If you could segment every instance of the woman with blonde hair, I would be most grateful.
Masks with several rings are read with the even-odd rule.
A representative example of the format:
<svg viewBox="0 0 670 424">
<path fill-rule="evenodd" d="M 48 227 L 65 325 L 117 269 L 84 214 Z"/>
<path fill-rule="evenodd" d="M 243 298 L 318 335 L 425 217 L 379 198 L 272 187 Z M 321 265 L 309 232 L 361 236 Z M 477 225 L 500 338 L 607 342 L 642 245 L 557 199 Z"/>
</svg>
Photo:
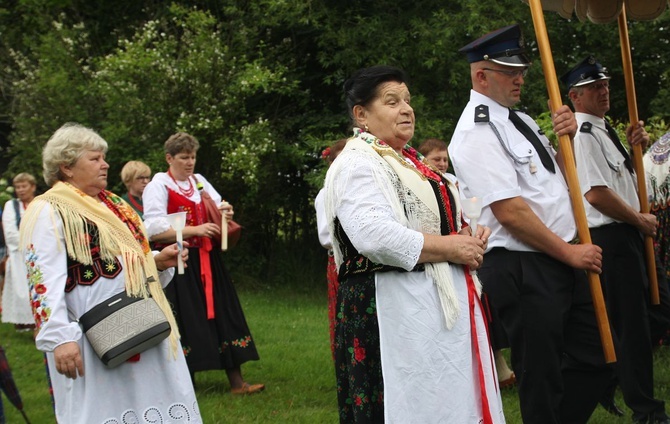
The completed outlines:
<svg viewBox="0 0 670 424">
<path fill-rule="evenodd" d="M 151 181 L 151 170 L 149 166 L 140 161 L 128 161 L 121 170 L 121 179 L 127 189 L 127 193 L 123 194 L 121 197 L 128 202 L 135 211 L 142 217 L 144 209 L 142 199 L 142 195 L 146 186 Z"/>
<path fill-rule="evenodd" d="M 22 332 L 29 332 L 35 327 L 35 323 L 30 304 L 29 290 L 25 280 L 26 270 L 25 261 L 19 250 L 19 226 L 22 218 L 28 206 L 35 197 L 36 187 L 36 180 L 33 175 L 24 172 L 18 174 L 13 178 L 13 182 L 16 198 L 10 200 L 5 204 L 2 215 L 2 225 L 6 246 L 6 253 L 8 257 L 5 272 L 5 286 L 2 292 L 2 322 L 14 324 L 17 331 Z"/>
</svg>

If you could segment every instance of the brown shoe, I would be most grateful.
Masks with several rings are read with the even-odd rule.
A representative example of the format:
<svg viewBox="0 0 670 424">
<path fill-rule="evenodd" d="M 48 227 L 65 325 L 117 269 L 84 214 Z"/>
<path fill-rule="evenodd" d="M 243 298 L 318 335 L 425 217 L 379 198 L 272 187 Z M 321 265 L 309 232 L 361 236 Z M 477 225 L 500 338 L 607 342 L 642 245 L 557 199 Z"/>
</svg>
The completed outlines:
<svg viewBox="0 0 670 424">
<path fill-rule="evenodd" d="M 509 378 L 498 382 L 501 389 L 514 386 L 516 382 L 515 374 L 513 373 L 512 373 Z"/>
<path fill-rule="evenodd" d="M 237 395 L 245 395 L 258 393 L 264 390 L 265 388 L 264 384 L 257 384 L 251 385 L 245 381 L 242 386 L 238 388 L 231 388 L 231 393 Z"/>
</svg>

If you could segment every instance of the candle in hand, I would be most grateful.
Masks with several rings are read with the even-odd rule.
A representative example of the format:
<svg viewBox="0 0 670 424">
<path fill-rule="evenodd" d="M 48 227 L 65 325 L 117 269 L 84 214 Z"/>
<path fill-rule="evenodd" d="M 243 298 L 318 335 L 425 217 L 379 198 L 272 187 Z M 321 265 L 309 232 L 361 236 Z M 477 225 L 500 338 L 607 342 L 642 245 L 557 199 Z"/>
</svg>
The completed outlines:
<svg viewBox="0 0 670 424">
<path fill-rule="evenodd" d="M 167 219 L 170 225 L 176 233 L 176 241 L 179 253 L 178 254 L 178 274 L 184 274 L 184 266 L 182 257 L 183 243 L 183 238 L 182 231 L 185 226 L 186 220 L 186 212 L 178 212 L 167 215 Z"/>
</svg>

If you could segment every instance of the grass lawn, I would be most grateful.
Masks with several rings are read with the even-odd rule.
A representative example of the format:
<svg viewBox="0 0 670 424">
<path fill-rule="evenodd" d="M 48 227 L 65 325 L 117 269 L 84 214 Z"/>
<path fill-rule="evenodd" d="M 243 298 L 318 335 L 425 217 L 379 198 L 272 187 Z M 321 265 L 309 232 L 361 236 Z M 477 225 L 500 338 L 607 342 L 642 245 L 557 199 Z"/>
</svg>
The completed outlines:
<svg viewBox="0 0 670 424">
<path fill-rule="evenodd" d="M 266 383 L 266 391 L 258 395 L 239 397 L 230 395 L 227 379 L 224 371 L 210 371 L 196 374 L 198 400 L 205 423 L 310 423 L 337 423 L 336 388 L 330 353 L 327 320 L 325 278 L 323 284 L 317 283 L 311 288 L 244 287 L 238 291 L 261 356 L 261 361 L 244 364 L 243 371 L 245 378 L 252 383 Z M 42 354 L 35 349 L 30 333 L 16 333 L 11 325 L 1 324 L 0 329 L 0 343 L 5 349 L 27 413 L 33 424 L 54 423 Z M 662 399 L 670 399 L 670 348 L 662 347 L 655 353 L 656 369 L 656 396 Z M 507 423 L 521 423 L 515 389 L 507 389 L 502 392 Z M 622 424 L 631 422 L 629 418 L 615 419 L 599 408 L 588 423 L 597 424 Z M 22 417 L 3 395 L 7 424 L 19 424 L 23 422 Z M 624 406 L 619 393 L 618 404 Z"/>
</svg>

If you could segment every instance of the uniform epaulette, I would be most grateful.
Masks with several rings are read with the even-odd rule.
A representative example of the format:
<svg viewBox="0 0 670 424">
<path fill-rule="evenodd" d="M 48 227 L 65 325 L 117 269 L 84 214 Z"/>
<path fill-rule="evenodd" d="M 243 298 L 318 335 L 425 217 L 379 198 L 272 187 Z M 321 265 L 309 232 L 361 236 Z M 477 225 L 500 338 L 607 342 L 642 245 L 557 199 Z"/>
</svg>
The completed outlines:
<svg viewBox="0 0 670 424">
<path fill-rule="evenodd" d="M 481 104 L 475 108 L 475 113 L 474 122 L 477 123 L 488 123 L 490 119 L 489 116 L 489 109 L 487 105 Z"/>
<path fill-rule="evenodd" d="M 588 122 L 583 122 L 581 126 L 580 127 L 580 132 L 589 133 L 591 133 L 592 129 L 592 123 Z"/>
</svg>

